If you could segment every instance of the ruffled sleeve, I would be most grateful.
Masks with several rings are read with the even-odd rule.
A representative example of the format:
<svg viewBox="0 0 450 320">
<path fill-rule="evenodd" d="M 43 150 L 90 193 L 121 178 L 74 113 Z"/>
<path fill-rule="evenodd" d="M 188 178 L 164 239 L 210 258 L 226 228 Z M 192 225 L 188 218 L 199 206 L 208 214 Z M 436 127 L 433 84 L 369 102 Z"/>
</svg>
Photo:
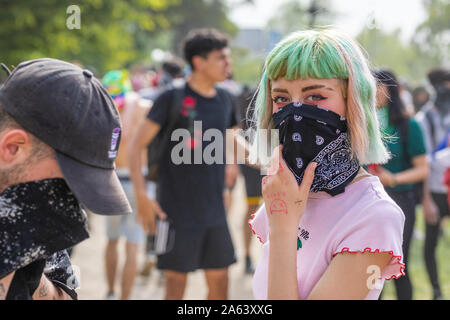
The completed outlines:
<svg viewBox="0 0 450 320">
<path fill-rule="evenodd" d="M 354 253 L 358 252 L 387 253 L 391 254 L 391 259 L 387 266 L 383 269 L 381 275 L 383 279 L 389 280 L 395 277 L 396 279 L 405 274 L 404 272 L 405 266 L 403 262 L 402 242 L 403 228 L 405 219 L 402 210 L 393 202 L 386 200 L 380 200 L 369 207 L 362 210 L 358 217 L 353 217 L 352 222 L 347 224 L 347 228 L 342 231 L 342 235 L 333 249 L 333 257 L 340 253 L 347 252 Z"/>
<path fill-rule="evenodd" d="M 249 225 L 253 232 L 262 244 L 264 244 L 268 239 L 269 232 L 269 228 L 266 211 L 264 205 L 262 205 L 251 218 L 248 222 L 249 222 Z"/>
</svg>

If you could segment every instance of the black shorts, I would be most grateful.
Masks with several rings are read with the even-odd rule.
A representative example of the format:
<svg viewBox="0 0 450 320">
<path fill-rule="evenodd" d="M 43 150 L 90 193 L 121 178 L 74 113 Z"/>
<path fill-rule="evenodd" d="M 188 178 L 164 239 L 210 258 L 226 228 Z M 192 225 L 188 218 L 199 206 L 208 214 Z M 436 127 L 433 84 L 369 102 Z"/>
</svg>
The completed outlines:
<svg viewBox="0 0 450 320">
<path fill-rule="evenodd" d="M 243 176 L 245 180 L 246 191 L 247 195 L 247 202 L 250 204 L 256 204 L 257 206 L 259 199 L 260 201 L 262 197 L 262 193 L 261 186 L 262 176 L 259 169 L 253 168 L 246 165 L 241 165 L 240 168 Z"/>
<path fill-rule="evenodd" d="M 226 268 L 236 261 L 235 253 L 228 227 L 226 224 L 218 226 L 210 227 L 206 227 L 199 229 L 195 229 L 175 228 L 175 243 L 173 248 L 170 252 L 158 256 L 158 260 L 157 265 L 158 269 L 169 270 L 186 273 L 195 271 L 198 269 L 221 269 Z"/>
</svg>

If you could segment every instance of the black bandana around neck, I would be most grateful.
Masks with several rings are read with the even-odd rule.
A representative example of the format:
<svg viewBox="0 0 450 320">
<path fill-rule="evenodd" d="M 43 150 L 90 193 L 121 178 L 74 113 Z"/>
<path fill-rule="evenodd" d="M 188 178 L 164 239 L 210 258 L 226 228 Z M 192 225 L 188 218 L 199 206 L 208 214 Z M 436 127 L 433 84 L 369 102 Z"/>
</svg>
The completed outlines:
<svg viewBox="0 0 450 320">
<path fill-rule="evenodd" d="M 287 165 L 294 175 L 300 185 L 307 165 L 313 161 L 318 164 L 311 188 L 312 192 L 324 191 L 333 196 L 343 193 L 346 187 L 358 173 L 360 166 L 357 160 L 353 157 L 347 132 L 347 123 L 345 118 L 332 111 L 317 106 L 298 103 L 291 103 L 278 110 L 273 116 L 275 128 L 279 130 L 280 144 L 283 144 L 283 157 Z"/>
<path fill-rule="evenodd" d="M 45 260 L 53 254 L 64 249 L 69 248 L 88 238 L 87 218 L 78 201 L 68 187 L 64 179 L 54 178 L 17 184 L 6 189 L 0 196 L 0 250 L 1 254 L 0 265 L 0 278 L 5 276 L 38 260 Z"/>
</svg>

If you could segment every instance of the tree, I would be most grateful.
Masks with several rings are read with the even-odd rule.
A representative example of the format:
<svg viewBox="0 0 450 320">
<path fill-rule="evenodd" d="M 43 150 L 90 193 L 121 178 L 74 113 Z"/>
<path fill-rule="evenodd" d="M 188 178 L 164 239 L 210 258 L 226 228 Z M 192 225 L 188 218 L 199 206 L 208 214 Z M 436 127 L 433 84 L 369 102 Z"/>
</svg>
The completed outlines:
<svg viewBox="0 0 450 320">
<path fill-rule="evenodd" d="M 424 0 L 424 6 L 427 12 L 427 17 L 425 21 L 417 27 L 416 31 L 410 42 L 402 42 L 399 36 L 401 31 L 400 29 L 394 30 L 387 32 L 376 28 L 376 20 L 371 26 L 367 26 L 358 34 L 357 39 L 367 52 L 370 60 L 374 67 L 384 67 L 392 69 L 398 76 L 414 86 L 424 84 L 426 75 L 431 69 L 442 65 L 449 62 L 450 20 L 450 8 L 448 0 Z"/>
<path fill-rule="evenodd" d="M 424 0 L 423 4 L 428 15 L 426 20 L 417 27 L 414 37 L 413 44 L 419 51 L 433 61 L 437 65 L 449 64 L 450 54 L 450 0 Z"/>
<path fill-rule="evenodd" d="M 240 83 L 248 85 L 252 87 L 256 86 L 259 81 L 261 76 L 264 63 L 264 57 L 252 54 L 249 53 L 246 49 L 242 48 L 233 48 L 232 53 L 232 59 L 233 73 L 234 79 Z"/>
<path fill-rule="evenodd" d="M 120 68 L 136 59 L 140 54 L 136 40 L 141 33 L 169 27 L 170 23 L 164 13 L 172 6 L 176 5 L 180 0 L 83 0 L 77 1 L 80 12 L 81 24 L 79 29 L 69 29 L 66 23 L 70 16 L 66 9 L 74 2 L 67 0 L 48 0 L 44 1 L 24 0 L 19 1 L 11 0 L 3 0 L 0 5 L 0 59 L 8 65 L 17 65 L 20 61 L 41 57 L 52 57 L 69 61 L 77 60 L 101 73 L 109 69 Z"/>
<path fill-rule="evenodd" d="M 400 29 L 392 30 L 392 32 L 386 32 L 379 29 L 366 27 L 360 33 L 356 38 L 367 53 L 370 63 L 373 68 L 390 68 L 396 75 L 400 77 L 416 83 L 423 77 L 423 65 L 428 63 L 424 61 L 420 63 L 422 59 L 419 52 L 413 48 L 410 44 L 402 42 L 399 36 L 400 32 Z"/>
<path fill-rule="evenodd" d="M 237 26 L 227 17 L 228 8 L 224 0 L 178 0 L 180 1 L 179 5 L 171 7 L 167 12 L 167 18 L 171 23 L 170 31 L 172 35 L 172 44 L 170 49 L 176 54 L 181 55 L 180 46 L 187 33 L 193 29 L 200 28 L 215 28 L 232 36 L 236 34 L 238 30 Z"/>
<path fill-rule="evenodd" d="M 320 26 L 329 25 L 335 16 L 334 12 L 330 11 L 330 0 L 310 0 L 309 3 L 304 1 L 292 0 L 279 7 L 276 14 L 268 21 L 268 28 L 277 30 L 284 35 L 296 31 L 303 29 L 315 28 Z"/>
</svg>

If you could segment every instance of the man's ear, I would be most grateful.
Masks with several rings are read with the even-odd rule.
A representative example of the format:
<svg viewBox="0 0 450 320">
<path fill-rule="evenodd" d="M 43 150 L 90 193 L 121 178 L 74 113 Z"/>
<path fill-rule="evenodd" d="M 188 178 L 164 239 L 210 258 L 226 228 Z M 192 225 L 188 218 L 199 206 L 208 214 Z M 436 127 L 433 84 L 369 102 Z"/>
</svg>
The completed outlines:
<svg viewBox="0 0 450 320">
<path fill-rule="evenodd" d="M 14 129 L 8 131 L 4 134 L 0 136 L 0 160 L 6 164 L 11 164 L 17 161 L 21 162 L 26 159 L 29 155 L 31 151 L 31 138 L 29 134 L 25 131 L 20 129 Z"/>
<path fill-rule="evenodd" d="M 205 62 L 205 58 L 199 55 L 197 55 L 192 57 L 192 63 L 193 71 L 198 71 L 202 70 L 203 66 Z"/>
</svg>

